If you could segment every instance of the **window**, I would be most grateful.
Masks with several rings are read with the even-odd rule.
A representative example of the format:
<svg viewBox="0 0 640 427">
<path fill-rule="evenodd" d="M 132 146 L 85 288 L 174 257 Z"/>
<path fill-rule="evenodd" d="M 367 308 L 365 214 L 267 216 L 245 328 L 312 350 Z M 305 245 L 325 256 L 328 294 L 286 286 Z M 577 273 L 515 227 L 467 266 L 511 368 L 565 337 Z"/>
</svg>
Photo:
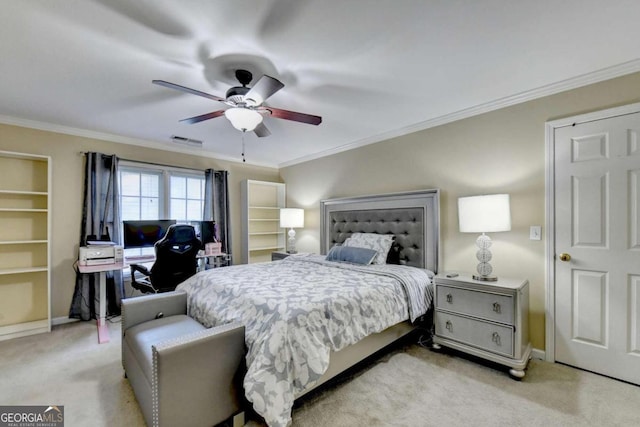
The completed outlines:
<svg viewBox="0 0 640 427">
<path fill-rule="evenodd" d="M 182 176 L 175 174 L 170 176 L 170 217 L 179 221 L 189 222 L 192 221 L 201 221 L 203 217 L 204 195 L 204 177 Z"/>
<path fill-rule="evenodd" d="M 122 220 L 173 219 L 180 223 L 192 223 L 197 226 L 203 218 L 205 176 L 203 171 L 183 169 L 121 161 L 119 169 L 120 177 L 120 192 Z M 153 247 L 143 249 L 125 249 L 125 256 L 153 254 Z"/>
<path fill-rule="evenodd" d="M 120 173 L 121 193 L 122 220 L 164 219 L 168 218 L 161 214 L 161 205 L 163 205 L 161 196 L 164 192 L 161 186 L 162 180 L 162 174 L 158 172 L 148 171 L 139 171 L 122 168 Z"/>
</svg>

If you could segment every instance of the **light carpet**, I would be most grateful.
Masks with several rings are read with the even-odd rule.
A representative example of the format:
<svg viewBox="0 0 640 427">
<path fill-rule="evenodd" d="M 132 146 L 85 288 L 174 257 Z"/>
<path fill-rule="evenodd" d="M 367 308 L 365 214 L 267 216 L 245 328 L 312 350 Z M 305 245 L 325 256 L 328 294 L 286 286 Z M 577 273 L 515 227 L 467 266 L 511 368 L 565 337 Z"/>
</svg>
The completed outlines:
<svg viewBox="0 0 640 427">
<path fill-rule="evenodd" d="M 301 399 L 293 411 L 293 425 L 305 427 L 330 426 L 628 426 L 640 424 L 640 387 L 557 364 L 536 360 L 531 361 L 525 378 L 521 381 L 511 379 L 505 370 L 448 352 L 434 352 L 416 345 L 408 345 L 392 350 L 328 387 Z M 56 327 L 51 333 L 0 342 L 0 405 L 65 405 L 65 426 L 144 426 L 144 421 L 128 382 L 124 377 L 120 357 L 120 324 L 109 323 L 111 342 L 98 345 L 94 322 L 80 322 Z M 262 425 L 259 421 L 249 420 L 250 427 Z"/>
</svg>

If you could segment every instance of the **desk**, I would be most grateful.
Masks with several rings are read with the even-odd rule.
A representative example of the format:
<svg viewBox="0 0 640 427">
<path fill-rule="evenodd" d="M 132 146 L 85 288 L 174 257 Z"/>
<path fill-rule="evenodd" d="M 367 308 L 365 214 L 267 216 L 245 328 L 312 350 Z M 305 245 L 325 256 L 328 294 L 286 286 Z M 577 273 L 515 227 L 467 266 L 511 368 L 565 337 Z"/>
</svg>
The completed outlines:
<svg viewBox="0 0 640 427">
<path fill-rule="evenodd" d="M 109 342 L 109 332 L 106 323 L 106 272 L 110 271 L 121 270 L 129 267 L 129 264 L 153 262 L 156 257 L 130 257 L 124 262 L 100 265 L 78 265 L 78 269 L 80 273 L 85 274 L 99 273 L 99 313 L 97 321 L 98 337 L 99 343 Z M 213 267 L 219 267 L 223 265 L 227 265 L 231 259 L 231 255 L 224 253 L 213 255 L 197 255 L 199 263 L 201 261 L 206 262 L 209 258 L 214 260 Z"/>
<path fill-rule="evenodd" d="M 123 269 L 126 266 L 123 262 L 111 264 L 97 265 L 86 266 L 88 265 L 78 265 L 78 269 L 80 273 L 85 274 L 99 273 L 99 315 L 97 320 L 98 340 L 99 343 L 109 342 L 109 332 L 106 323 L 106 272 Z"/>
<path fill-rule="evenodd" d="M 230 265 L 231 254 L 224 253 L 214 254 L 208 254 L 200 253 L 195 256 L 198 264 L 197 268 L 197 272 L 206 270 L 208 265 L 211 268 L 216 268 Z M 155 255 L 147 255 L 143 256 L 125 257 L 124 267 L 126 268 L 131 264 L 142 264 L 155 262 Z"/>
<path fill-rule="evenodd" d="M 216 268 L 226 266 L 228 266 L 231 260 L 231 255 L 224 253 L 220 253 L 218 254 L 212 254 L 208 255 L 204 254 L 199 254 L 195 257 L 198 261 L 198 271 L 203 271 L 207 269 L 207 264 L 211 265 L 211 268 Z"/>
</svg>

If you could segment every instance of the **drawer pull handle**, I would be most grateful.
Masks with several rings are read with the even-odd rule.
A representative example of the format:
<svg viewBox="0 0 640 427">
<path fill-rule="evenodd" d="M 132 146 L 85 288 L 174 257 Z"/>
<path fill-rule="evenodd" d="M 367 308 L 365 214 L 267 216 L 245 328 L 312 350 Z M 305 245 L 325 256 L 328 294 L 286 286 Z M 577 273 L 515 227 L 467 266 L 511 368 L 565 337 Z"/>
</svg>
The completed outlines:
<svg viewBox="0 0 640 427">
<path fill-rule="evenodd" d="M 450 331 L 451 333 L 452 331 L 452 327 L 453 329 L 451 321 L 446 321 L 445 328 L 446 326 L 446 329 Z"/>
<path fill-rule="evenodd" d="M 448 303 L 452 303 L 453 298 L 452 295 L 453 294 L 447 294 L 446 299 L 446 300 Z"/>
<path fill-rule="evenodd" d="M 497 313 L 501 313 L 501 305 L 499 303 L 495 302 L 493 304 L 493 311 Z"/>
<path fill-rule="evenodd" d="M 496 345 L 500 346 L 501 344 L 500 335 L 496 332 L 495 331 L 492 335 L 492 341 L 497 344 Z"/>
</svg>

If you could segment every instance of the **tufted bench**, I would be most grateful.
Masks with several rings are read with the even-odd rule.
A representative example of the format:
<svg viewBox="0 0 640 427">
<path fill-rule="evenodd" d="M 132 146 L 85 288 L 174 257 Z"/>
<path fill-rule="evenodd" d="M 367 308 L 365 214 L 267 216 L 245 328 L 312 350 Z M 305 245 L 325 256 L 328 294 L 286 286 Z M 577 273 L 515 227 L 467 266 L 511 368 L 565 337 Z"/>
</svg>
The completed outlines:
<svg viewBox="0 0 640 427">
<path fill-rule="evenodd" d="M 240 407 L 241 375 L 244 365 L 244 325 L 230 324 L 208 329 L 187 315 L 187 294 L 183 292 L 165 293 L 122 300 L 122 360 L 126 375 L 130 382 L 147 424 L 151 426 L 208 426 L 215 425 L 234 417 L 234 425 L 244 423 Z"/>
</svg>

